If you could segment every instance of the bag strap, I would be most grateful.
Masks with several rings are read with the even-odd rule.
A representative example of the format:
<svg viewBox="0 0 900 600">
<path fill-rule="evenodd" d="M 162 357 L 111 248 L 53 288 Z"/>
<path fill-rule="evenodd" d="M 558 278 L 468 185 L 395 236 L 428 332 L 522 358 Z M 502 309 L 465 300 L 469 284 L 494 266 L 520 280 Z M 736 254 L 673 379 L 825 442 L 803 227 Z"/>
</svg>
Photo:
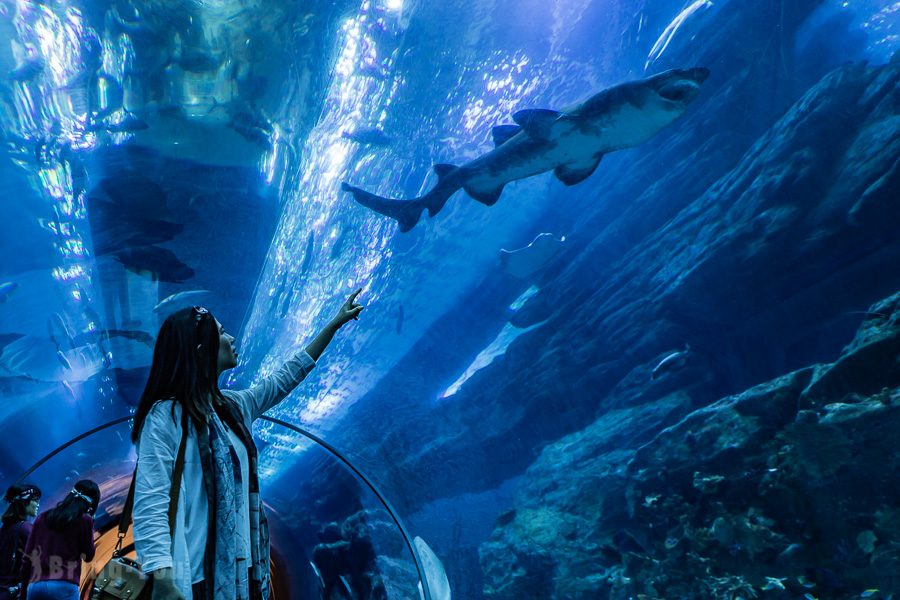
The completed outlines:
<svg viewBox="0 0 900 600">
<path fill-rule="evenodd" d="M 170 489 L 170 499 L 168 513 L 170 536 L 174 535 L 178 500 L 180 495 L 180 485 L 183 473 L 188 430 L 188 425 L 186 415 L 183 410 L 182 421 L 182 435 L 172 474 L 172 485 Z M 118 528 L 118 539 L 113 556 L 118 557 L 122 550 L 122 544 L 128 530 L 132 523 L 132 518 L 136 481 L 137 465 L 136 465 L 121 516 Z"/>
</svg>

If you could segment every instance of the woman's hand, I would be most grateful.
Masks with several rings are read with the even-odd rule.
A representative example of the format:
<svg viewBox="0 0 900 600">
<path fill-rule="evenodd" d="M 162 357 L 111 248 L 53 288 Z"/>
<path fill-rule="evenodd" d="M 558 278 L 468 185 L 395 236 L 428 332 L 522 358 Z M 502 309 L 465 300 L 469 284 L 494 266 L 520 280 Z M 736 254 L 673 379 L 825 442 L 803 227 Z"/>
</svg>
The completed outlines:
<svg viewBox="0 0 900 600">
<path fill-rule="evenodd" d="M 335 329 L 338 329 L 351 320 L 356 320 L 361 311 L 365 308 L 363 305 L 356 302 L 356 298 L 361 292 L 363 288 L 359 288 L 350 295 L 331 322 Z"/>
<path fill-rule="evenodd" d="M 322 329 L 305 350 L 314 361 L 318 361 L 324 350 L 332 340 L 337 331 L 344 325 L 351 320 L 356 320 L 364 307 L 355 301 L 357 297 L 363 289 L 361 288 L 353 292 L 341 307 L 336 316 Z"/>
<path fill-rule="evenodd" d="M 152 574 L 152 583 L 151 600 L 185 600 L 180 590 L 176 587 L 171 568 L 164 568 L 156 570 Z"/>
</svg>

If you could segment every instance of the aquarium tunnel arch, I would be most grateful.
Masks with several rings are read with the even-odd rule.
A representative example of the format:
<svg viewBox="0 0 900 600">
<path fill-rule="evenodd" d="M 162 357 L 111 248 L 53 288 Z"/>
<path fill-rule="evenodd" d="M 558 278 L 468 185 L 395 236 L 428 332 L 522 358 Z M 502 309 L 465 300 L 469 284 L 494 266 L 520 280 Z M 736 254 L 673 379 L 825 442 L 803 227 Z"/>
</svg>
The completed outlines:
<svg viewBox="0 0 900 600">
<path fill-rule="evenodd" d="M 117 440 L 127 439 L 133 424 L 133 417 L 121 417 L 77 435 L 49 453 L 23 472 L 15 484 L 43 478 L 42 469 L 53 473 L 52 465 L 44 467 L 58 457 L 66 474 L 61 490 L 41 490 L 61 499 L 68 492 L 73 479 L 90 479 L 98 483 L 103 495 L 96 515 L 98 539 L 97 544 L 102 550 L 89 568 L 83 570 L 80 586 L 82 596 L 89 595 L 97 575 L 117 543 L 119 523 L 135 464 L 129 468 L 126 460 L 111 473 L 105 470 L 95 471 L 100 465 L 84 468 L 77 464 L 77 457 L 88 455 L 82 451 L 75 454 L 76 460 L 64 455 L 69 449 L 76 450 L 80 442 L 102 434 L 109 439 L 92 443 L 108 450 L 113 444 L 108 430 L 115 430 Z M 358 492 L 357 502 L 361 507 L 359 524 L 365 531 L 368 521 L 387 518 L 392 523 L 393 537 L 399 537 L 408 555 L 405 560 L 412 563 L 413 569 L 408 566 L 403 574 L 408 581 L 381 583 L 385 597 L 408 597 L 417 590 L 425 600 L 431 600 L 433 586 L 446 586 L 446 575 L 432 571 L 434 583 L 428 584 L 426 565 L 419 552 L 428 552 L 425 560 L 435 560 L 421 540 L 414 542 L 398 514 L 376 485 L 372 482 L 337 449 L 315 435 L 287 422 L 264 416 L 263 420 L 295 434 L 323 450 L 354 476 L 366 494 Z M 276 538 L 274 549 L 276 557 L 274 566 L 275 593 L 284 598 L 301 598 L 324 594 L 329 583 L 324 580 L 321 571 L 327 568 L 323 565 L 316 566 L 316 561 L 324 561 L 330 547 L 320 539 L 313 541 L 313 545 L 305 548 L 295 542 L 290 552 L 280 551 Z M 338 574 L 338 587 L 352 593 L 346 579 L 353 575 L 349 565 L 345 565 L 345 572 Z M 125 557 L 136 558 L 129 528 L 124 539 Z M 394 546 L 392 554 L 398 554 L 396 540 L 391 544 L 382 537 L 370 550 L 383 553 L 385 549 L 376 547 L 380 544 Z M 279 514 L 277 507 L 269 506 L 275 515 Z M 298 451 L 309 450 L 298 444 Z M 376 568 L 374 575 L 380 581 Z"/>
<path fill-rule="evenodd" d="M 102 547 L 136 455 L 127 431 L 148 382 L 160 329 L 180 309 L 203 307 L 223 326 L 219 388 L 234 391 L 275 389 L 281 399 L 252 425 L 261 492 L 271 526 L 273 598 L 483 600 L 667 598 L 888 598 L 900 592 L 900 467 L 892 441 L 900 422 L 900 98 L 900 5 L 889 0 L 2 0 L 0 10 L 0 485 L 3 491 L 49 453 L 88 432 L 27 476 L 45 492 L 39 520 L 82 475 L 103 483 L 104 499 L 94 532 Z"/>
</svg>

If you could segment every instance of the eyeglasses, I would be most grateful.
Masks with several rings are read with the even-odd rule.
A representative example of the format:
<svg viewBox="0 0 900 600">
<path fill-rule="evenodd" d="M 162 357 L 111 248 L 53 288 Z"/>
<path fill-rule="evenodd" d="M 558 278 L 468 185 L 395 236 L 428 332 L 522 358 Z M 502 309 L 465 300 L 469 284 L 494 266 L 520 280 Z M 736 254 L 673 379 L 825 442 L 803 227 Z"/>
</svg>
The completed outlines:
<svg viewBox="0 0 900 600">
<path fill-rule="evenodd" d="M 194 313 L 195 324 L 199 324 L 203 316 L 208 314 L 209 312 L 207 309 L 201 306 L 193 306 L 192 309 L 193 315 Z"/>
<path fill-rule="evenodd" d="M 14 499 L 19 501 L 30 502 L 35 500 L 39 501 L 40 495 L 35 488 L 29 488 L 19 493 Z"/>
</svg>

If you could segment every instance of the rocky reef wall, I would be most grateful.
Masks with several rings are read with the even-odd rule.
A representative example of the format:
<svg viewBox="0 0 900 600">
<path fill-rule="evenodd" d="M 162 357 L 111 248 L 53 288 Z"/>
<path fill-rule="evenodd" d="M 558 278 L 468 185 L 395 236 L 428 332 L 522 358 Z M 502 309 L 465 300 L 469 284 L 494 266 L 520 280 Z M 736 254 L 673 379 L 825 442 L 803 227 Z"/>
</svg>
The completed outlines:
<svg viewBox="0 0 900 600">
<path fill-rule="evenodd" d="M 693 411 L 643 444 L 636 443 L 650 426 L 667 420 L 683 403 L 677 393 L 649 405 L 607 412 L 589 427 L 548 446 L 527 473 L 513 509 L 501 516 L 490 540 L 480 549 L 487 598 L 550 598 L 583 599 L 644 597 L 651 598 L 794 598 L 807 594 L 821 598 L 879 597 L 900 588 L 900 497 L 895 483 L 900 472 L 892 434 L 900 425 L 900 297 L 899 293 L 870 308 L 871 313 L 837 361 L 803 368 Z"/>
</svg>

